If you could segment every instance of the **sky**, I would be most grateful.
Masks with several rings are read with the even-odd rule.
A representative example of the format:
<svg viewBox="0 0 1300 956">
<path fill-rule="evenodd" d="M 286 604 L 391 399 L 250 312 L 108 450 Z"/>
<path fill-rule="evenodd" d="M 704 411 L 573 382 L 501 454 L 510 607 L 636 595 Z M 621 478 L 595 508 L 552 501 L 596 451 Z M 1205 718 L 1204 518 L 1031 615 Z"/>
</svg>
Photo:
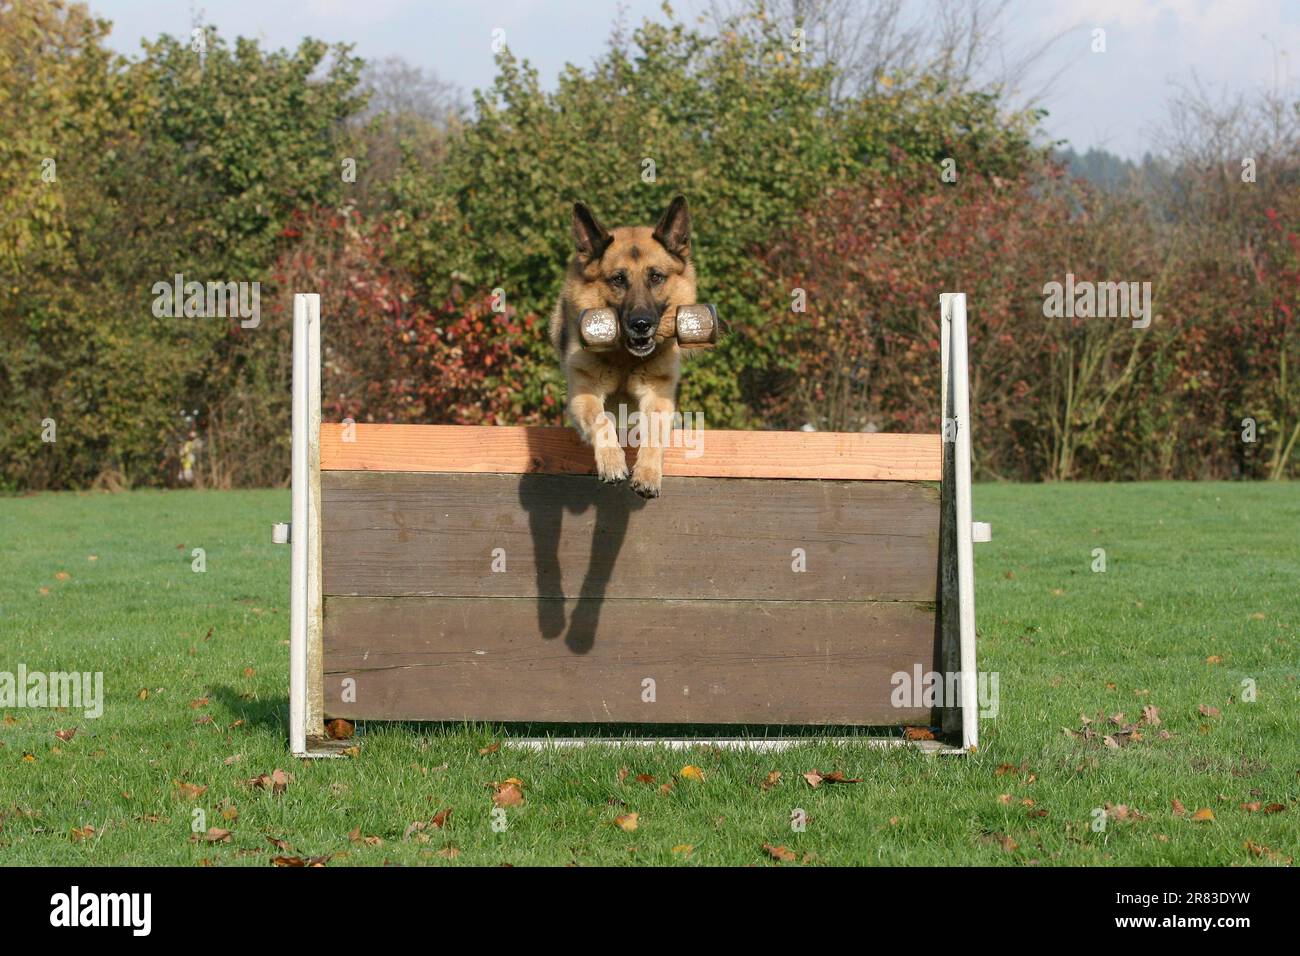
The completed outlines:
<svg viewBox="0 0 1300 956">
<path fill-rule="evenodd" d="M 1042 93 L 1041 105 L 1049 111 L 1044 130 L 1080 151 L 1097 146 L 1133 160 L 1158 149 L 1158 132 L 1175 86 L 1195 79 L 1218 95 L 1232 95 L 1283 86 L 1294 90 L 1300 80 L 1300 0 L 1012 0 L 1007 17 L 1007 53 L 1010 59 L 1055 37 L 1025 89 Z M 492 43 L 498 29 L 514 53 L 533 62 L 548 87 L 567 62 L 586 67 L 601 54 L 621 7 L 627 24 L 660 17 L 660 0 L 481 0 L 205 0 L 88 0 L 93 12 L 114 22 L 109 44 L 121 53 L 136 54 L 141 40 L 164 32 L 187 36 L 194 13 L 228 37 L 245 34 L 273 47 L 294 46 L 304 35 L 355 44 L 355 53 L 370 59 L 398 56 L 468 90 L 489 85 L 494 71 Z M 678 0 L 672 8 L 689 23 L 706 5 L 706 0 Z M 1093 52 L 1095 30 L 1105 30 L 1105 52 Z M 921 17 L 934 0 L 907 0 Z"/>
</svg>

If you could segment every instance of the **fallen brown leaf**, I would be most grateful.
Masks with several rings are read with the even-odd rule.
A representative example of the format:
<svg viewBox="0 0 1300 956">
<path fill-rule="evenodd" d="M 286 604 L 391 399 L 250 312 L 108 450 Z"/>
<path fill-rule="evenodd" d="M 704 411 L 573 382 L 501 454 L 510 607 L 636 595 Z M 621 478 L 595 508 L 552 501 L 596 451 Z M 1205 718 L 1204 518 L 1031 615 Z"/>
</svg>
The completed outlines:
<svg viewBox="0 0 1300 956">
<path fill-rule="evenodd" d="M 1146 816 L 1136 809 L 1128 807 L 1127 805 L 1115 805 L 1105 804 L 1104 807 L 1107 817 L 1115 819 L 1120 822 L 1135 822 L 1145 820 Z"/>
<path fill-rule="evenodd" d="M 774 846 L 768 843 L 764 843 L 763 848 L 770 857 L 781 862 L 790 862 L 796 860 L 796 853 L 783 846 Z"/>
<path fill-rule="evenodd" d="M 985 843 L 998 845 L 1006 852 L 1010 853 L 1015 851 L 1019 845 L 1014 839 L 1007 835 L 1000 832 L 992 832 L 981 835 L 980 840 Z"/>
<path fill-rule="evenodd" d="M 417 842 L 424 843 L 428 843 L 428 837 L 423 834 L 427 824 L 423 821 L 415 821 L 408 825 L 403 833 L 402 840 L 407 841 L 411 838 L 412 834 L 418 834 L 417 838 Z"/>
<path fill-rule="evenodd" d="M 1251 854 L 1257 857 L 1267 857 L 1268 859 L 1275 860 L 1287 865 L 1292 864 L 1292 858 L 1284 856 L 1266 846 L 1254 843 L 1253 841 L 1248 839 L 1243 845 Z"/>
<path fill-rule="evenodd" d="M 827 783 L 835 783 L 854 784 L 862 782 L 862 778 L 847 778 L 841 771 L 834 771 L 823 776 L 823 781 Z"/>
<path fill-rule="evenodd" d="M 354 725 L 348 720 L 341 718 L 336 718 L 327 722 L 325 726 L 326 734 L 329 739 L 339 740 L 352 738 L 354 731 Z"/>
<path fill-rule="evenodd" d="M 282 794 L 293 779 L 292 775 L 278 768 L 270 774 L 262 774 L 249 780 L 249 785 L 255 789 L 262 789 L 269 790 L 274 794 Z"/>
<path fill-rule="evenodd" d="M 824 774 L 815 769 L 802 775 L 812 788 L 816 789 L 823 783 L 833 783 L 854 784 L 862 782 L 862 778 L 847 778 L 840 770 Z"/>
<path fill-rule="evenodd" d="M 177 791 L 177 795 L 192 801 L 196 799 L 206 792 L 208 786 L 193 784 L 177 780 L 175 783 Z"/>
<path fill-rule="evenodd" d="M 502 807 L 519 806 L 525 802 L 522 791 L 517 784 L 508 782 L 499 786 L 493 796 L 492 801 L 495 806 Z"/>
</svg>

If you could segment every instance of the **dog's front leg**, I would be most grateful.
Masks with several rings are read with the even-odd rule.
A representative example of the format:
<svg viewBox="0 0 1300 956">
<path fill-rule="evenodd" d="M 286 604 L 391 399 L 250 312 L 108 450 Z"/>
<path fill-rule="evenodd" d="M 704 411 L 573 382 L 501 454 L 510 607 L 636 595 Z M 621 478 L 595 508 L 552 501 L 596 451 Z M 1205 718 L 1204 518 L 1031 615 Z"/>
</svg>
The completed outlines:
<svg viewBox="0 0 1300 956">
<path fill-rule="evenodd" d="M 675 408 L 674 397 L 676 385 L 675 377 L 667 374 L 645 374 L 629 377 L 629 392 L 637 401 L 640 414 L 639 441 L 636 463 L 633 468 L 631 486 L 636 493 L 644 498 L 657 498 L 661 492 L 664 448 L 670 441 Z"/>
<path fill-rule="evenodd" d="M 626 479 L 628 475 L 625 453 L 618 440 L 618 432 L 612 417 L 605 410 L 605 394 L 595 388 L 596 384 L 587 375 L 575 375 L 570 383 L 569 413 L 582 439 L 592 445 L 598 473 L 601 480 L 607 482 L 617 482 Z"/>
</svg>

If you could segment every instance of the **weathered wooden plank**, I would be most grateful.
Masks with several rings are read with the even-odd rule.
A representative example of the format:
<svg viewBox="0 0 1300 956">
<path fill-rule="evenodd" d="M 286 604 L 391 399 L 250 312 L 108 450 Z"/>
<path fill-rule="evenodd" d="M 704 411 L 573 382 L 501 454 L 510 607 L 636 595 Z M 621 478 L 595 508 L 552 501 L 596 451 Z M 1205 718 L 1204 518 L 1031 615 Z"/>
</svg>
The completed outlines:
<svg viewBox="0 0 1300 956">
<path fill-rule="evenodd" d="M 667 479 L 663 498 L 647 503 L 626 489 L 579 476 L 352 472 L 325 472 L 321 478 L 324 498 L 324 585 L 326 594 L 373 596 L 426 595 L 446 596 L 935 601 L 938 560 L 938 487 L 915 483 Z"/>
<path fill-rule="evenodd" d="M 777 478 L 856 480 L 939 481 L 941 467 L 939 434 L 789 432 L 704 430 L 695 433 L 675 431 L 664 455 L 664 475 L 684 477 Z M 571 429 L 550 427 L 359 424 L 350 426 L 352 441 L 345 440 L 345 425 L 326 423 L 321 432 L 323 470 L 498 473 L 595 474 L 592 452 Z M 629 463 L 635 460 L 635 448 L 628 450 Z M 684 447 L 687 440 L 699 442 L 697 447 Z"/>
<path fill-rule="evenodd" d="M 496 598 L 326 598 L 325 682 L 327 715 L 356 719 L 456 720 L 671 724 L 875 725 L 928 724 L 935 715 L 929 708 L 891 706 L 893 674 L 934 667 L 936 646 L 934 606 L 908 603 L 579 600 Z M 647 681 L 654 681 L 654 702 L 645 700 Z M 354 685 L 355 700 L 345 700 L 342 690 Z"/>
</svg>

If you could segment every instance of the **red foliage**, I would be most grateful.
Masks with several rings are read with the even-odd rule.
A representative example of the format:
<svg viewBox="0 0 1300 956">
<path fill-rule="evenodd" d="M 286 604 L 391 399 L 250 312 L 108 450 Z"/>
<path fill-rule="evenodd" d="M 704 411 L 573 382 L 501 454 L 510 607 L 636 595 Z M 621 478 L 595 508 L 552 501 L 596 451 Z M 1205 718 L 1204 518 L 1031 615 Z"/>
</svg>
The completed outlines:
<svg viewBox="0 0 1300 956">
<path fill-rule="evenodd" d="M 765 409 L 777 425 L 838 430 L 936 431 L 939 411 L 938 293 L 957 290 L 968 294 L 976 463 L 982 474 L 1008 478 L 1191 478 L 1281 474 L 1300 434 L 1300 344 L 1293 316 L 1300 293 L 1296 230 L 1300 201 L 1281 194 L 1286 210 L 1225 204 L 1224 221 L 1169 226 L 1134 197 L 1105 197 L 1049 168 L 1016 184 L 966 173 L 959 184 L 941 184 L 933 170 L 923 168 L 830 194 L 764 260 L 778 289 L 806 289 L 808 311 L 779 326 L 791 367 Z M 1051 318 L 1044 312 L 1045 283 L 1063 281 L 1067 273 L 1092 282 L 1151 283 L 1152 324 L 1135 331 L 1127 318 Z M 1240 441 L 1241 418 L 1255 418 L 1268 438 L 1253 447 Z"/>
<path fill-rule="evenodd" d="M 291 291 L 316 290 L 322 295 L 323 411 L 326 418 L 352 418 L 358 421 L 478 424 L 515 424 L 539 420 L 539 411 L 524 408 L 517 385 L 517 366 L 524 361 L 530 344 L 544 333 L 535 314 L 518 315 L 512 307 L 496 312 L 489 292 L 466 293 L 457 285 L 447 297 L 430 305 L 412 275 L 392 262 L 397 237 L 386 225 L 365 223 L 356 211 L 321 211 L 312 217 L 300 217 L 290 229 L 301 237 L 278 262 L 275 277 L 284 294 L 278 304 L 287 309 Z"/>
</svg>

